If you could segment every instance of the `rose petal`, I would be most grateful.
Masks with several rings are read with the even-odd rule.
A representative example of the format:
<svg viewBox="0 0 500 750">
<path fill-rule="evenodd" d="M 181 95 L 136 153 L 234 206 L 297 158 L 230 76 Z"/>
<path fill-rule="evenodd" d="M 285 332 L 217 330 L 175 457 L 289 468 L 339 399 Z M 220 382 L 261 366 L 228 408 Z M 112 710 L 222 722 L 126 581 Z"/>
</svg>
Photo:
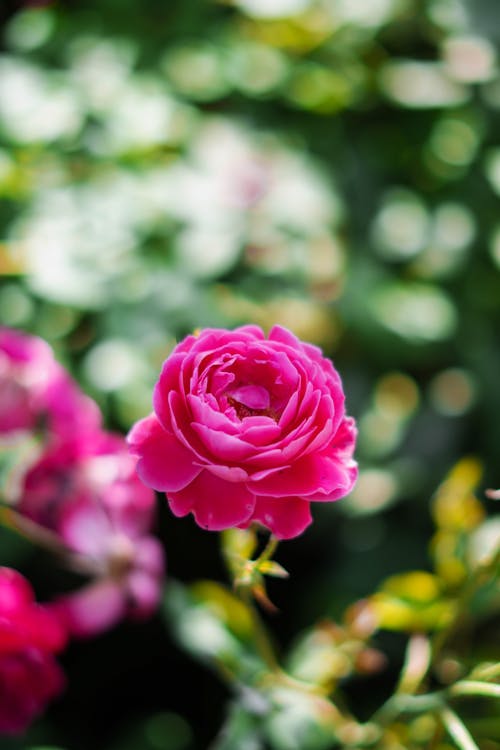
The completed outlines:
<svg viewBox="0 0 500 750">
<path fill-rule="evenodd" d="M 82 588 L 72 594 L 60 598 L 55 605 L 59 613 L 71 634 L 77 637 L 89 637 L 110 629 L 122 619 L 126 612 L 126 594 L 123 588 L 119 583 L 109 580 L 101 580 Z"/>
<path fill-rule="evenodd" d="M 151 575 L 146 571 L 136 570 L 131 572 L 128 578 L 128 593 L 131 600 L 131 606 L 130 615 L 136 618 L 143 619 L 152 615 L 158 606 L 160 601 L 162 588 L 159 578 Z"/>
<path fill-rule="evenodd" d="M 169 428 L 170 424 L 168 400 L 168 395 L 171 391 L 180 389 L 180 371 L 181 365 L 185 358 L 185 354 L 179 353 L 172 353 L 165 361 L 162 368 L 159 379 L 153 391 L 153 402 L 154 410 L 159 420 L 165 428 Z"/>
<path fill-rule="evenodd" d="M 50 607 L 31 602 L 29 606 L 17 612 L 10 612 L 4 611 L 0 612 L 0 656 L 22 650 L 26 648 L 35 648 L 45 651 L 54 653 L 61 650 L 65 646 L 67 639 L 67 634 L 61 622 L 56 613 L 52 612 Z"/>
<path fill-rule="evenodd" d="M 328 418 L 324 422 L 323 426 L 315 436 L 313 440 L 308 444 L 304 450 L 304 454 L 312 453 L 318 450 L 323 450 L 330 440 L 334 431 L 333 420 Z"/>
<path fill-rule="evenodd" d="M 355 422 L 353 418 L 345 418 L 336 433 L 334 441 L 335 448 L 339 455 L 346 457 L 350 457 L 353 455 L 357 433 Z"/>
<path fill-rule="evenodd" d="M 255 504 L 255 496 L 244 484 L 235 482 L 228 482 L 207 471 L 203 471 L 195 480 L 180 492 L 167 494 L 173 511 L 177 515 L 184 515 L 191 510 L 198 524 L 204 528 L 217 531 L 244 523 L 251 517 Z"/>
<path fill-rule="evenodd" d="M 171 392 L 169 395 L 169 404 L 171 411 L 171 423 L 173 433 L 178 440 L 180 444 L 202 461 L 204 457 L 204 448 L 203 444 L 191 426 L 192 421 L 198 421 L 202 423 L 206 423 L 204 419 L 194 420 L 193 415 L 186 410 L 186 405 L 179 393 Z M 188 396 L 188 400 L 192 398 L 197 402 L 201 399 Z"/>
<path fill-rule="evenodd" d="M 30 604 L 34 601 L 34 594 L 31 586 L 27 580 L 17 571 L 6 567 L 0 567 L 0 611 L 2 614 L 10 612 L 14 612 Z"/>
<path fill-rule="evenodd" d="M 291 331 L 278 325 L 274 325 L 269 334 L 269 340 L 280 343 L 302 352 L 303 350 L 301 342 L 298 339 Z"/>
<path fill-rule="evenodd" d="M 153 414 L 135 424 L 127 438 L 132 454 L 139 457 L 137 472 L 144 483 L 159 491 L 178 491 L 190 483 L 200 472 L 201 468 L 193 463 L 193 454 L 172 435 L 165 431 Z"/>
<path fill-rule="evenodd" d="M 137 568 L 140 568 L 152 575 L 160 578 L 164 574 L 165 568 L 165 556 L 163 547 L 157 539 L 151 536 L 147 536 L 137 541 L 135 547 L 134 563 Z"/>
<path fill-rule="evenodd" d="M 41 605 L 35 602 L 32 588 L 28 581 L 18 572 L 10 568 L 0 567 L 0 659 L 6 654 L 27 649 L 37 649 L 48 652 L 56 652 L 63 648 L 67 640 L 65 631 L 58 617 L 46 606 Z"/>
<path fill-rule="evenodd" d="M 296 497 L 287 497 L 276 499 L 258 497 L 251 521 L 258 521 L 268 528 L 278 539 L 289 539 L 300 535 L 312 522 L 310 503 L 306 500 Z"/>
<path fill-rule="evenodd" d="M 281 429 L 289 428 L 288 426 L 292 420 L 296 415 L 299 402 L 300 398 L 298 391 L 295 391 L 292 395 L 282 413 L 279 421 L 279 425 Z"/>
<path fill-rule="evenodd" d="M 228 434 L 237 435 L 241 433 L 242 425 L 241 421 L 230 421 L 227 414 L 219 411 L 217 403 L 211 404 L 209 400 L 208 395 L 203 398 L 189 394 L 186 398 L 186 402 L 191 412 L 193 422 L 204 424 L 215 430 L 222 430 Z M 183 416 L 181 412 L 180 404 L 176 404 L 176 423 L 182 424 Z"/>
<path fill-rule="evenodd" d="M 258 340 L 265 340 L 265 335 L 260 327 L 252 324 L 241 326 L 235 329 L 233 333 L 242 334 L 254 338 Z"/>
<path fill-rule="evenodd" d="M 70 549 L 96 559 L 103 559 L 106 554 L 109 539 L 113 531 L 110 521 L 102 506 L 92 502 L 84 501 L 68 504 L 64 507 L 61 513 L 58 532 L 63 540 Z"/>
<path fill-rule="evenodd" d="M 335 492 L 338 488 L 346 486 L 345 472 L 341 463 L 331 460 L 327 457 L 312 454 L 295 461 L 291 466 L 261 479 L 250 484 L 256 494 L 276 497 L 291 496 L 306 497 L 314 495 L 323 496 L 330 495 Z"/>
<path fill-rule="evenodd" d="M 34 647 L 9 656 L 0 661 L 0 734 L 17 734 L 25 731 L 29 725 L 45 708 L 48 702 L 62 691 L 66 683 L 64 675 L 62 671 L 51 655 L 41 652 Z"/>
<path fill-rule="evenodd" d="M 241 435 L 243 439 L 257 447 L 261 447 L 272 444 L 274 441 L 278 440 L 281 434 L 281 429 L 278 424 L 268 417 L 256 416 L 248 416 L 241 424 Z"/>
<path fill-rule="evenodd" d="M 233 436 L 219 430 L 214 430 L 203 424 L 193 423 L 192 426 L 208 450 L 216 460 L 235 461 L 244 459 L 256 451 L 253 445 L 246 443 L 238 437 Z"/>
<path fill-rule="evenodd" d="M 225 465 L 212 464 L 205 467 L 209 472 L 227 482 L 236 483 L 242 483 L 247 481 L 249 477 L 248 472 L 244 469 L 240 467 L 227 466 Z"/>
<path fill-rule="evenodd" d="M 259 327 L 252 325 L 248 325 L 237 328 L 232 331 L 224 329 L 206 328 L 190 343 L 189 352 L 202 352 L 205 354 L 209 354 L 214 351 L 220 351 L 223 347 L 228 346 L 235 352 L 239 344 L 243 344 L 245 348 L 252 342 L 265 339 L 263 332 Z M 182 343 L 174 351 L 186 351 Z"/>
<path fill-rule="evenodd" d="M 356 462 L 352 460 L 348 462 L 340 459 L 331 459 L 330 462 L 335 465 L 339 479 L 337 486 L 326 494 L 322 492 L 308 496 L 308 500 L 318 502 L 330 502 L 341 498 L 348 494 L 353 487 L 357 479 L 358 473 L 358 467 Z"/>
<path fill-rule="evenodd" d="M 241 386 L 228 392 L 228 395 L 236 401 L 252 410 L 264 410 L 270 408 L 270 395 L 267 389 L 262 386 L 256 385 L 248 385 L 244 386 Z"/>
</svg>

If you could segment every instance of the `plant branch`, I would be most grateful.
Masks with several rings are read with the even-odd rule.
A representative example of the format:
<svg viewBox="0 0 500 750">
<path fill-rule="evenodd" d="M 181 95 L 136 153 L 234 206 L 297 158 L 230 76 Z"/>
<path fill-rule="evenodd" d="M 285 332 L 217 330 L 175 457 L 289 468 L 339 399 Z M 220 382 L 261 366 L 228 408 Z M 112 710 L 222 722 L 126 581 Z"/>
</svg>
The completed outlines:
<svg viewBox="0 0 500 750">
<path fill-rule="evenodd" d="M 460 696 L 475 695 L 480 695 L 490 697 L 500 698 L 500 685 L 481 681 L 471 680 L 462 680 L 451 686 L 448 691 L 452 695 Z"/>
<path fill-rule="evenodd" d="M 269 537 L 265 547 L 261 553 L 254 562 L 254 563 L 257 568 L 264 562 L 266 562 L 272 558 L 279 544 L 279 540 L 275 536 L 271 534 Z"/>
<path fill-rule="evenodd" d="M 8 528 L 37 545 L 64 559 L 70 568 L 76 572 L 91 576 L 100 575 L 102 571 L 98 563 L 87 557 L 77 553 L 68 548 L 56 533 L 42 526 L 10 507 L 0 504 L 0 524 Z"/>
<path fill-rule="evenodd" d="M 461 625 L 467 618 L 467 614 L 470 609 L 470 603 L 475 594 L 481 587 L 489 576 L 497 574 L 500 566 L 500 546 L 492 556 L 492 557 L 475 569 L 466 583 L 456 603 L 456 615 L 445 629 L 439 632 L 434 639 L 433 646 L 433 659 L 434 663 L 446 644 L 450 639 L 459 629 Z"/>
<path fill-rule="evenodd" d="M 253 638 L 257 652 L 271 672 L 276 672 L 280 670 L 275 651 L 267 630 L 254 603 L 251 590 L 247 587 L 239 586 L 236 590 L 238 594 L 250 612 L 252 622 Z"/>
<path fill-rule="evenodd" d="M 457 714 L 447 707 L 444 707 L 440 712 L 440 717 L 448 733 L 460 750 L 480 750 L 467 729 Z"/>
</svg>

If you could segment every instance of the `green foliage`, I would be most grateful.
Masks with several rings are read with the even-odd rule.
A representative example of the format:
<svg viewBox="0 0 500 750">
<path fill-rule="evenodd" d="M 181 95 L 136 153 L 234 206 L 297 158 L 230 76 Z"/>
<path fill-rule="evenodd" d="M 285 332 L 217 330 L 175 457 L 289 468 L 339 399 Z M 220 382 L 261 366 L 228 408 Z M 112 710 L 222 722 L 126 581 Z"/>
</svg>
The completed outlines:
<svg viewBox="0 0 500 750">
<path fill-rule="evenodd" d="M 419 749 L 447 735 L 460 750 L 473 750 L 491 738 L 489 725 L 476 720 L 483 714 L 500 718 L 500 662 L 484 662 L 470 652 L 471 629 L 498 611 L 498 583 L 499 547 L 478 561 L 465 553 L 458 557 L 463 575 L 450 581 L 443 560 L 451 561 L 464 532 L 479 528 L 485 512 L 472 493 L 481 469 L 473 459 L 463 459 L 454 467 L 436 493 L 432 505 L 438 529 L 432 545 L 441 575 L 419 570 L 394 575 L 384 581 L 374 595 L 350 605 L 339 622 L 325 620 L 308 629 L 280 660 L 248 593 L 257 597 L 254 573 L 263 557 L 270 563 L 269 545 L 254 562 L 247 558 L 255 553 L 256 539 L 251 532 L 230 531 L 224 534 L 224 546 L 236 594 L 213 582 L 197 583 L 184 591 L 178 583 L 168 586 L 165 612 L 179 641 L 192 655 L 213 666 L 237 695 L 225 726 L 214 746 L 218 750 L 230 747 L 271 748 L 278 750 L 326 750 L 337 746 L 349 750 L 362 747 Z M 402 631 L 409 634 L 403 664 L 393 692 L 367 720 L 362 720 L 356 707 L 349 711 L 347 697 L 350 682 L 370 677 L 388 667 L 389 659 L 375 645 L 380 630 Z M 446 554 L 435 542 L 445 529 L 448 546 Z M 468 706 L 479 700 L 480 711 L 469 715 Z"/>
</svg>

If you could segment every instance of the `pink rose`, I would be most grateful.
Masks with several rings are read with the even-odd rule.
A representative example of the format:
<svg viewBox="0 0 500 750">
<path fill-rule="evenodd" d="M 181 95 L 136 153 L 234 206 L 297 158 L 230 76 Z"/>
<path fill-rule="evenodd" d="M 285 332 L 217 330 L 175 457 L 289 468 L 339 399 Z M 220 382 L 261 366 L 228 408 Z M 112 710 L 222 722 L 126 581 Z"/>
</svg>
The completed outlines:
<svg viewBox="0 0 500 750">
<path fill-rule="evenodd" d="M 57 363 L 48 344 L 40 338 L 28 335 L 12 329 L 0 327 L 0 435 L 20 430 L 43 429 L 49 439 L 58 439 L 65 436 L 97 429 L 100 423 L 100 413 L 96 404 L 89 398 L 83 394 L 61 365 Z"/>
<path fill-rule="evenodd" d="M 66 642 L 66 634 L 56 614 L 35 603 L 31 586 L 18 572 L 8 568 L 0 568 L 0 733 L 15 733 L 24 731 L 33 719 L 43 711 L 50 700 L 60 693 L 65 683 L 63 674 L 53 655 L 61 650 Z"/>
<path fill-rule="evenodd" d="M 136 460 L 129 455 L 124 439 L 120 436 L 103 432 L 97 432 L 62 444 L 44 454 L 25 476 L 17 510 L 40 526 L 52 531 L 83 570 L 91 574 L 93 579 L 77 591 L 61 597 L 54 605 L 70 633 L 82 637 L 91 636 L 108 629 L 125 617 L 145 618 L 151 615 L 159 603 L 164 572 L 164 555 L 162 545 L 150 534 L 155 515 L 155 494 L 140 482 L 135 470 Z"/>
<path fill-rule="evenodd" d="M 167 493 L 172 513 L 182 517 L 192 511 L 198 524 L 206 529 L 219 530 L 235 526 L 244 527 L 255 521 L 265 526 L 281 539 L 296 537 L 311 523 L 310 502 L 335 501 L 352 490 L 358 469 L 352 458 L 356 432 L 353 419 L 346 417 L 341 379 L 333 366 L 315 346 L 301 342 L 288 330 L 275 325 L 267 339 L 257 326 L 245 326 L 234 330 L 205 329 L 199 336 L 190 335 L 177 346 L 165 362 L 153 396 L 154 413 L 133 426 L 128 438 L 131 452 L 138 457 L 138 474 L 146 485 Z"/>
</svg>

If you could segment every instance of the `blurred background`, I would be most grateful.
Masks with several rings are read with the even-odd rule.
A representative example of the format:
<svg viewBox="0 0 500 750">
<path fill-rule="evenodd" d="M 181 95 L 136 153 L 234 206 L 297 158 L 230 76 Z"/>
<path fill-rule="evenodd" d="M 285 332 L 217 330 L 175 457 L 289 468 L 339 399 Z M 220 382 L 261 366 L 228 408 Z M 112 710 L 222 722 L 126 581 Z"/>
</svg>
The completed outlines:
<svg viewBox="0 0 500 750">
<path fill-rule="evenodd" d="M 321 346 L 342 374 L 350 413 L 358 419 L 360 479 L 352 495 L 334 507 L 317 508 L 314 524 L 301 539 L 282 545 L 277 556 L 293 577 L 270 588 L 280 612 L 270 623 L 282 649 L 305 627 L 324 616 L 336 617 L 348 603 L 371 592 L 386 575 L 429 566 L 427 546 L 433 528 L 428 501 L 445 474 L 462 455 L 474 454 L 486 465 L 482 488 L 500 486 L 500 142 L 499 5 L 497 0 L 71 0 L 25 3 L 2 1 L 0 87 L 0 322 L 46 337 L 61 360 L 103 408 L 108 427 L 124 432 L 151 409 L 151 391 L 161 363 L 177 340 L 197 327 L 280 323 Z M 94 641 L 72 646 L 65 659 L 70 689 L 24 741 L 0 740 L 0 748 L 15 750 L 39 743 L 74 750 L 204 750 L 222 722 L 228 691 L 217 678 L 176 648 L 159 617 L 144 625 L 125 624 Z M 159 532 L 166 544 L 171 578 L 188 583 L 202 576 L 224 579 L 216 535 L 201 532 L 190 519 L 175 521 L 161 502 Z M 0 560 L 27 573 L 46 598 L 68 582 L 48 556 L 2 531 Z M 373 692 L 384 691 L 394 678 L 392 671 L 350 689 L 361 715 L 372 709 Z M 398 655 L 397 636 L 383 646 Z"/>
</svg>

